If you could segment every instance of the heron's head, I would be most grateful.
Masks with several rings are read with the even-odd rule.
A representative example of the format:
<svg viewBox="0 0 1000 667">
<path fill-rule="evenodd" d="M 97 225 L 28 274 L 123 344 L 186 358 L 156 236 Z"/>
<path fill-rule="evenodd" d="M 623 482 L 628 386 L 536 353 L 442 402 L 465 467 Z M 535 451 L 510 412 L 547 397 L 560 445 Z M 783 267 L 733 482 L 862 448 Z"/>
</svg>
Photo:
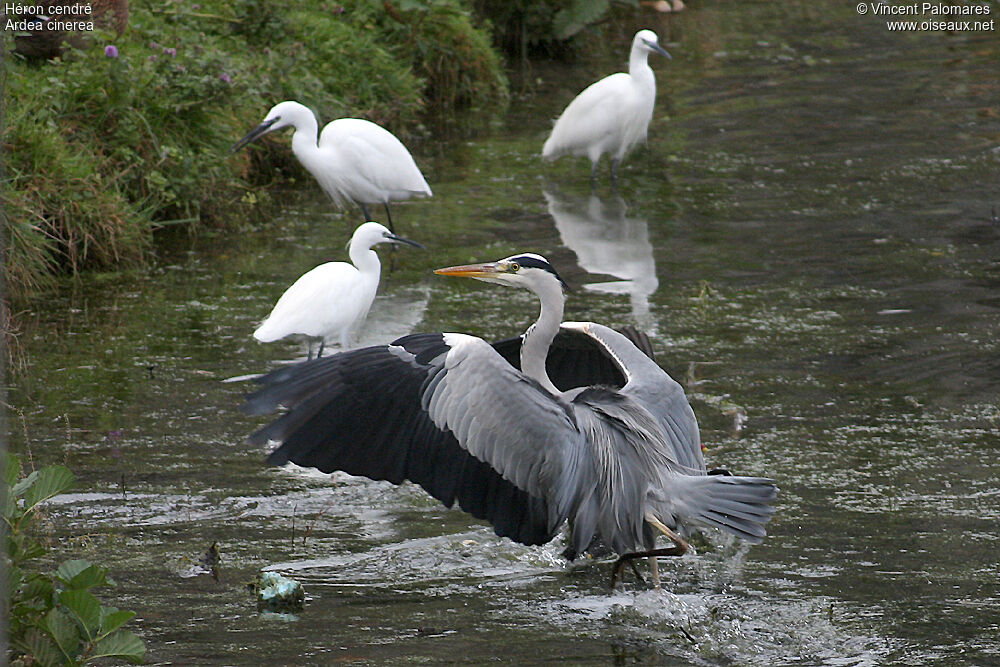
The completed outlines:
<svg viewBox="0 0 1000 667">
<path fill-rule="evenodd" d="M 633 41 L 633 49 L 639 48 L 647 52 L 651 52 L 660 54 L 670 59 L 672 59 L 669 53 L 659 45 L 657 34 L 648 29 L 637 32 Z"/>
<path fill-rule="evenodd" d="M 479 280 L 528 289 L 538 294 L 554 287 L 560 290 L 569 290 L 568 286 L 558 274 L 547 259 L 535 253 L 521 253 L 494 262 L 448 267 L 435 270 L 436 274 L 451 276 L 475 278 Z"/>
<path fill-rule="evenodd" d="M 274 106 L 259 125 L 248 133 L 233 146 L 230 152 L 235 152 L 270 132 L 291 126 L 297 126 L 311 117 L 315 124 L 315 117 L 312 111 L 300 103 L 292 101 L 285 101 Z"/>
<path fill-rule="evenodd" d="M 367 249 L 381 243 L 403 244 L 424 249 L 423 245 L 415 241 L 410 240 L 397 235 L 381 224 L 376 222 L 365 222 L 357 228 L 348 244 L 348 247 L 359 247 Z"/>
</svg>

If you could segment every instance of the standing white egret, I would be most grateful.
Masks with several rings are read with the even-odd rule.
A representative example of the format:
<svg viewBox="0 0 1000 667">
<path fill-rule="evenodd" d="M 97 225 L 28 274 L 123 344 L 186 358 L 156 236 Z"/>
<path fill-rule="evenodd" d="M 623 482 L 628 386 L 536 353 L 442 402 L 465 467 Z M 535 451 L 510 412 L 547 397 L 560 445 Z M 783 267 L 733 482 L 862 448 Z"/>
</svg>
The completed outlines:
<svg viewBox="0 0 1000 667">
<path fill-rule="evenodd" d="M 530 290 L 541 299 L 540 317 L 520 338 L 493 345 L 473 336 L 453 333 L 413 334 L 385 345 L 362 348 L 275 371 L 257 380 L 265 386 L 247 398 L 244 411 L 260 415 L 283 405 L 289 411 L 248 438 L 251 444 L 281 443 L 267 460 L 279 466 L 289 461 L 328 472 L 338 470 L 396 483 L 411 479 L 449 507 L 457 500 L 465 511 L 489 521 L 497 534 L 530 545 L 550 541 L 564 521 L 571 523 L 567 556 L 572 558 L 598 539 L 622 556 L 615 572 L 630 558 L 681 554 L 689 547 L 677 532 L 687 520 L 720 528 L 751 542 L 761 542 L 777 491 L 770 479 L 706 474 L 696 419 L 681 387 L 624 335 L 596 323 L 560 323 L 565 300 L 562 281 L 545 258 L 529 252 L 491 263 L 438 269 L 438 274 L 469 277 Z M 656 529 L 670 537 L 673 546 L 655 550 Z"/>
<path fill-rule="evenodd" d="M 235 152 L 267 133 L 287 127 L 293 127 L 292 150 L 300 162 L 314 177 L 336 206 L 343 207 L 351 201 L 361 206 L 366 221 L 371 219 L 368 204 L 381 204 L 385 206 L 389 227 L 393 228 L 388 202 L 408 199 L 412 196 L 432 196 L 431 190 L 408 150 L 393 134 L 376 124 L 363 119 L 345 118 L 332 121 L 325 126 L 317 141 L 318 120 L 310 109 L 295 101 L 284 101 L 273 107 L 259 126 L 240 139 L 231 150 Z"/>
<path fill-rule="evenodd" d="M 636 144 L 646 139 L 648 126 L 652 117 L 656 94 L 655 76 L 648 63 L 648 53 L 655 52 L 670 58 L 669 53 L 659 46 L 657 35 L 648 29 L 636 33 L 632 43 L 628 73 L 615 73 L 592 84 L 579 94 L 566 108 L 558 119 L 543 148 L 543 159 L 552 160 L 564 155 L 588 156 L 592 164 L 591 175 L 592 181 L 597 179 L 597 165 L 603 153 L 610 153 L 612 161 L 611 178 L 614 183 L 617 179 L 617 169 L 625 154 Z"/>
<path fill-rule="evenodd" d="M 354 265 L 344 262 L 327 262 L 316 267 L 304 274 L 283 293 L 269 315 L 255 331 L 253 335 L 259 342 L 271 342 L 290 336 L 301 336 L 310 339 L 308 356 L 312 357 L 312 339 L 320 339 L 319 358 L 327 341 L 338 341 L 343 351 L 349 347 L 352 336 L 364 321 L 375 297 L 380 279 L 381 267 L 377 253 L 372 248 L 378 243 L 406 244 L 423 248 L 419 243 L 397 236 L 378 222 L 366 222 L 356 229 L 349 243 L 349 256 Z"/>
</svg>

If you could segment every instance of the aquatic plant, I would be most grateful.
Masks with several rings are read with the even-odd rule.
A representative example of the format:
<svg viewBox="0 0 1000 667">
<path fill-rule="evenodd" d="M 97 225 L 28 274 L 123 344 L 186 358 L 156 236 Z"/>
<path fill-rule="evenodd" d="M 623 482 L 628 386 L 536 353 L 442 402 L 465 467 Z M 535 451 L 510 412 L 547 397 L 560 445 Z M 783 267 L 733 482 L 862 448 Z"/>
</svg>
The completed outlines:
<svg viewBox="0 0 1000 667">
<path fill-rule="evenodd" d="M 117 659 L 139 664 L 145 653 L 145 646 L 139 636 L 121 627 L 135 616 L 134 612 L 101 605 L 90 589 L 114 585 L 106 568 L 83 560 L 67 560 L 50 573 L 39 572 L 35 563 L 49 551 L 36 537 L 39 507 L 43 502 L 69 490 L 75 482 L 72 473 L 62 465 L 50 466 L 23 476 L 20 461 L 8 452 L 3 472 L 4 489 L 2 511 L 6 532 L 5 568 L 7 576 L 9 639 L 8 659 L 11 665 L 84 665 L 98 660 Z"/>
</svg>

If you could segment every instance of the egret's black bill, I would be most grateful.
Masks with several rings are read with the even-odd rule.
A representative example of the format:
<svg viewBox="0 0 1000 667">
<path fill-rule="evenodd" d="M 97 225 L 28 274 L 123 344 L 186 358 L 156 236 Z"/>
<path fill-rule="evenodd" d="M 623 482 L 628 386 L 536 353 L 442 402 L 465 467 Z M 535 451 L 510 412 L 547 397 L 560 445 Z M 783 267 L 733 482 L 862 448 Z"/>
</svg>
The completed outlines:
<svg viewBox="0 0 1000 667">
<path fill-rule="evenodd" d="M 248 133 L 242 138 L 231 148 L 230 153 L 235 153 L 261 136 L 267 133 L 271 128 L 281 117 L 276 117 L 262 123 Z"/>
<path fill-rule="evenodd" d="M 427 249 L 424 245 L 418 242 L 390 233 L 386 238 L 395 243 L 409 245 L 421 249 Z"/>
</svg>

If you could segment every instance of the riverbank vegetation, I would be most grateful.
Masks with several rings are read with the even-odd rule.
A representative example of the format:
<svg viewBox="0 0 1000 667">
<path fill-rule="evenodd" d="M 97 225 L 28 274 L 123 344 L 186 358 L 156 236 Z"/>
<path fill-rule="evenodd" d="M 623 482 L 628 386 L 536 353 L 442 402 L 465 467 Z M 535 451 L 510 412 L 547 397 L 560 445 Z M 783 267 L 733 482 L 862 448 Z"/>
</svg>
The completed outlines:
<svg viewBox="0 0 1000 667">
<path fill-rule="evenodd" d="M 512 59 L 557 52 L 559 41 L 610 9 L 610 0 L 486 2 L 482 0 L 293 0 L 281 4 L 276 0 L 162 0 L 132 4 L 125 30 L 96 29 L 54 58 L 34 60 L 12 52 L 7 58 L 5 107 L 3 212 L 7 229 L 4 279 L 8 300 L 17 303 L 50 287 L 58 275 L 140 266 L 152 256 L 154 231 L 167 226 L 228 229 L 255 223 L 267 209 L 267 190 L 258 187 L 281 173 L 296 174 L 300 168 L 287 151 L 228 154 L 233 142 L 258 123 L 273 103 L 293 98 L 316 110 L 324 123 L 336 117 L 359 116 L 382 124 L 413 146 L 431 135 L 469 131 L 469 123 L 487 124 L 505 111 L 509 91 L 501 53 Z"/>
<path fill-rule="evenodd" d="M 324 122 L 340 116 L 361 116 L 380 123 L 410 142 L 428 133 L 426 119 L 478 110 L 503 110 L 508 90 L 500 59 L 466 11 L 450 0 L 430 3 L 346 2 L 251 0 L 237 4 L 211 0 L 169 0 L 155 4 L 133 3 L 128 29 L 122 33 L 95 31 L 84 48 L 67 48 L 58 59 L 33 61 L 14 55 L 7 57 L 4 207 L 8 226 L 6 273 L 7 292 L 15 300 L 45 287 L 58 274 L 141 264 L 150 255 L 154 229 L 177 224 L 222 227 L 244 224 L 262 203 L 258 183 L 289 164 L 261 164 L 260 152 L 229 156 L 228 149 L 278 101 L 295 98 L 316 110 Z"/>
</svg>

